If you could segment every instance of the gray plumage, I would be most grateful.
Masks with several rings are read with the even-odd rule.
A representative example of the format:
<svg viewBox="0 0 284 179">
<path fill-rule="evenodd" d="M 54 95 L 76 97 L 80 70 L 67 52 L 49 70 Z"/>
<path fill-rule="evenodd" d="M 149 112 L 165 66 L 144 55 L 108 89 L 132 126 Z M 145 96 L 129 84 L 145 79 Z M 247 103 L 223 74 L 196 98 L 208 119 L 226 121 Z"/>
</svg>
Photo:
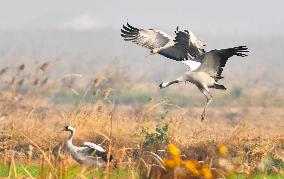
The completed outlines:
<svg viewBox="0 0 284 179">
<path fill-rule="evenodd" d="M 157 53 L 171 59 L 178 61 L 182 61 L 190 59 L 197 57 L 201 55 L 205 52 L 203 42 L 195 36 L 192 32 L 187 30 L 181 31 L 177 28 L 175 32 L 175 36 L 170 36 L 163 32 L 159 30 L 151 29 L 142 29 L 134 27 L 127 23 L 121 30 L 121 35 L 125 41 L 131 41 L 143 47 L 150 49 L 150 54 L 155 54 Z"/>
<path fill-rule="evenodd" d="M 165 88 L 175 83 L 184 82 L 190 82 L 196 85 L 201 92 L 206 96 L 207 102 L 204 108 L 203 112 L 201 116 L 201 120 L 204 120 L 205 116 L 206 109 L 211 102 L 212 101 L 212 97 L 209 91 L 209 88 L 213 88 L 223 90 L 227 90 L 224 86 L 218 83 L 218 80 L 222 79 L 222 72 L 228 59 L 234 55 L 238 56 L 243 57 L 247 56 L 246 52 L 249 52 L 247 46 L 239 46 L 237 47 L 217 50 L 213 50 L 191 60 L 201 62 L 200 66 L 196 70 L 188 71 L 177 79 L 173 81 L 167 82 L 160 84 L 160 88 Z"/>
<path fill-rule="evenodd" d="M 104 149 L 99 145 L 89 142 L 83 142 L 84 146 L 75 146 L 72 141 L 73 138 L 75 133 L 75 129 L 74 128 L 70 126 L 66 126 L 65 129 L 65 131 L 69 131 L 70 133 L 69 137 L 67 138 L 66 145 L 68 151 L 71 155 L 73 159 L 77 161 L 79 163 L 89 167 L 91 166 L 96 167 L 102 167 L 106 165 L 107 159 L 107 151 Z M 112 159 L 112 156 L 110 156 L 109 161 L 113 160 Z"/>
</svg>

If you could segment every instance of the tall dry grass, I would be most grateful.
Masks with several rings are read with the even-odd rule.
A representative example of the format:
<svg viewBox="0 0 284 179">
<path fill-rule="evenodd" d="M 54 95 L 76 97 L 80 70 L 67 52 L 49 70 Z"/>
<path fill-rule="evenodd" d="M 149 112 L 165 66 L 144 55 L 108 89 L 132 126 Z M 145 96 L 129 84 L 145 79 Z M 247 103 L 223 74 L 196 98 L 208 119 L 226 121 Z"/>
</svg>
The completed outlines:
<svg viewBox="0 0 284 179">
<path fill-rule="evenodd" d="M 129 82 L 121 80 L 120 71 L 114 75 L 107 73 L 99 77 L 90 80 L 83 86 L 77 85 L 77 81 L 83 77 L 78 74 L 68 74 L 58 78 L 52 79 L 49 74 L 50 67 L 48 62 L 38 65 L 34 71 L 26 71 L 27 66 L 23 64 L 14 69 L 4 68 L 0 70 L 1 80 L 8 82 L 2 84 L 0 99 L 0 132 L 0 156 L 4 164 L 9 164 L 9 176 L 16 175 L 14 164 L 19 162 L 28 176 L 32 176 L 23 164 L 30 163 L 38 163 L 41 167 L 40 178 L 55 177 L 62 178 L 66 177 L 68 167 L 76 164 L 65 150 L 64 145 L 67 134 L 61 131 L 65 125 L 71 125 L 76 128 L 75 144 L 79 145 L 86 141 L 90 141 L 101 144 L 114 156 L 115 162 L 109 163 L 103 170 L 104 178 L 110 178 L 112 171 L 118 169 L 126 169 L 128 178 L 138 178 L 137 170 L 140 177 L 181 178 L 190 176 L 206 178 L 205 171 L 209 170 L 212 174 L 207 178 L 220 177 L 224 177 L 234 172 L 243 172 L 249 175 L 254 172 L 265 172 L 265 162 L 271 158 L 284 161 L 284 145 L 283 120 L 284 112 L 282 107 L 265 107 L 261 106 L 247 107 L 238 106 L 212 107 L 208 108 L 208 116 L 204 123 L 200 121 L 200 107 L 185 108 L 177 105 L 167 99 L 149 99 L 147 103 L 128 105 L 120 104 L 118 99 L 111 97 L 112 93 L 119 90 L 119 83 Z M 147 133 L 154 133 L 156 127 L 160 127 L 169 124 L 168 141 L 163 143 L 159 142 L 149 148 L 144 147 L 145 134 L 143 130 L 147 129 Z M 71 104 L 66 103 L 56 104 L 51 101 L 49 97 L 53 90 L 67 91 L 77 97 L 75 103 Z M 181 152 L 182 158 L 176 158 L 180 163 L 170 167 L 164 162 L 173 160 L 166 150 L 168 144 L 174 144 Z M 227 146 L 228 153 L 225 157 L 219 153 L 219 146 Z M 283 174 L 283 169 L 278 166 L 269 166 L 271 171 Z M 188 168 L 192 165 L 197 171 L 198 175 Z M 77 177 L 85 177 L 80 171 Z M 89 97 L 92 101 L 86 102 Z M 120 80 L 118 84 L 116 78 Z"/>
</svg>

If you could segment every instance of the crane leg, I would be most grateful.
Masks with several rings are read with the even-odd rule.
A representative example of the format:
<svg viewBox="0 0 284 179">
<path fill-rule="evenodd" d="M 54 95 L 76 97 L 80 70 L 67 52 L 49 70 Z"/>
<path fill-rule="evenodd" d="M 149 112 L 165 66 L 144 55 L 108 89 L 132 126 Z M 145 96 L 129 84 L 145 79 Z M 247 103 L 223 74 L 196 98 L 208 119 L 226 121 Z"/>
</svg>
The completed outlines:
<svg viewBox="0 0 284 179">
<path fill-rule="evenodd" d="M 202 87 L 199 87 L 200 91 L 205 95 L 207 102 L 205 106 L 201 115 L 201 121 L 203 121 L 205 119 L 206 111 L 207 108 L 212 101 L 212 98 L 213 100 L 211 93 L 210 95 L 209 91 Z"/>
</svg>

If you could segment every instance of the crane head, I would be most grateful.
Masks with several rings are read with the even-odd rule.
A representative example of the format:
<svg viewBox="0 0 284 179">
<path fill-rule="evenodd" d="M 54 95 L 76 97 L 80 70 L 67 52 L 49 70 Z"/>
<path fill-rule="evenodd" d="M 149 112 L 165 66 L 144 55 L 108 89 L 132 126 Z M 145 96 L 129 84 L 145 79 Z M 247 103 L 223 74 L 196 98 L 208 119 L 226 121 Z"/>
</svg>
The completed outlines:
<svg viewBox="0 0 284 179">
<path fill-rule="evenodd" d="M 152 54 L 155 54 L 159 52 L 159 48 L 154 48 L 150 50 L 151 55 Z"/>
<path fill-rule="evenodd" d="M 159 52 L 159 48 L 154 48 L 150 50 L 150 54 L 145 57 L 147 57 L 151 55 L 153 55 Z"/>
<path fill-rule="evenodd" d="M 68 125 L 69 126 L 65 126 L 64 131 L 67 131 L 74 132 L 75 130 L 73 127 Z"/>
</svg>

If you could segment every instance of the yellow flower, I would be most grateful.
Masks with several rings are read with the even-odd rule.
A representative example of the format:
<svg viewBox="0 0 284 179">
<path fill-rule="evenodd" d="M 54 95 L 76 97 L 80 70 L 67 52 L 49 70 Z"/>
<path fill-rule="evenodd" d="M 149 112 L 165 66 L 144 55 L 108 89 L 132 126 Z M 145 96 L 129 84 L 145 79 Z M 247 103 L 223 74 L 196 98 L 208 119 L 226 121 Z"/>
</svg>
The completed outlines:
<svg viewBox="0 0 284 179">
<path fill-rule="evenodd" d="M 180 158 L 181 153 L 180 149 L 178 149 L 175 145 L 171 144 L 169 144 L 167 148 L 167 150 L 173 157 L 174 158 Z"/>
<path fill-rule="evenodd" d="M 171 169 L 177 167 L 181 165 L 182 159 L 180 158 L 174 157 L 176 158 L 170 159 L 163 159 L 164 163 L 166 168 L 170 168 Z"/>
<path fill-rule="evenodd" d="M 213 177 L 213 176 L 209 168 L 205 167 L 203 168 L 202 169 L 202 173 L 205 179 L 212 179 Z"/>
<path fill-rule="evenodd" d="M 176 166 L 175 161 L 170 159 L 163 159 L 164 163 L 166 168 L 175 168 Z"/>
<path fill-rule="evenodd" d="M 187 170 L 192 174 L 195 176 L 200 176 L 200 172 L 198 170 L 198 168 L 197 170 L 199 164 L 189 160 L 185 160 L 187 161 L 184 161 L 184 165 Z"/>
<path fill-rule="evenodd" d="M 229 150 L 228 149 L 225 145 L 221 145 L 218 150 L 220 154 L 226 155 L 227 153 L 228 155 Z"/>
</svg>

